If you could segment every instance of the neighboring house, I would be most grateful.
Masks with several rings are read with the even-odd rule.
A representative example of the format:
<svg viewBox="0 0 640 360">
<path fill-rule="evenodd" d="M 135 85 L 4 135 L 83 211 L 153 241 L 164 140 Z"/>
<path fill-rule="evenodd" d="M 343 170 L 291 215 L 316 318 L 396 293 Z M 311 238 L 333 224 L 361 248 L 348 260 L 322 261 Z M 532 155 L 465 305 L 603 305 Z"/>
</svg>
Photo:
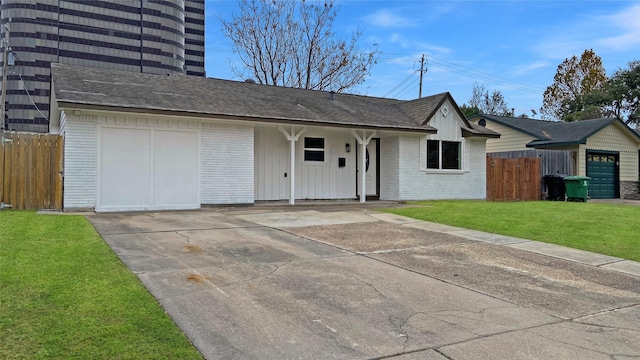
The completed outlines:
<svg viewBox="0 0 640 360">
<path fill-rule="evenodd" d="M 593 198 L 615 198 L 629 196 L 638 193 L 640 135 L 618 118 L 609 118 L 586 120 L 574 122 L 558 122 L 488 115 L 474 115 L 469 121 L 500 133 L 500 139 L 488 139 L 487 144 L 487 153 L 533 149 L 571 150 L 577 153 L 577 175 L 592 177 L 589 194 Z"/>
<path fill-rule="evenodd" d="M 100 211 L 171 209 L 191 209 L 210 204 L 251 204 L 256 201 L 310 199 L 379 199 L 400 200 L 423 199 L 485 199 L 485 139 L 500 136 L 493 131 L 467 122 L 449 92 L 410 101 L 296 89 L 182 75 L 156 75 L 52 64 L 52 106 L 51 132 L 64 135 L 64 209 L 93 209 Z"/>
</svg>

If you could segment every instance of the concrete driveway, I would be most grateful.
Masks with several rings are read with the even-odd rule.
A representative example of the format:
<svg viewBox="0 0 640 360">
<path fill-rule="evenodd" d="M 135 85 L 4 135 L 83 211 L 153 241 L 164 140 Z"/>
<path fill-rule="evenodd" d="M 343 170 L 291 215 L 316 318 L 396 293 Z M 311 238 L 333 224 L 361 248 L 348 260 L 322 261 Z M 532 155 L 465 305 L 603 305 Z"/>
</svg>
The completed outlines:
<svg viewBox="0 0 640 360">
<path fill-rule="evenodd" d="M 113 249 L 145 285 L 207 359 L 469 359 L 621 359 L 640 358 L 640 277 L 605 267 L 617 264 L 624 271 L 638 265 L 613 258 L 565 251 L 575 262 L 545 255 L 534 252 L 530 241 L 465 231 L 378 213 L 367 207 L 298 207 L 236 208 L 197 211 L 94 215 L 87 217 Z"/>
</svg>

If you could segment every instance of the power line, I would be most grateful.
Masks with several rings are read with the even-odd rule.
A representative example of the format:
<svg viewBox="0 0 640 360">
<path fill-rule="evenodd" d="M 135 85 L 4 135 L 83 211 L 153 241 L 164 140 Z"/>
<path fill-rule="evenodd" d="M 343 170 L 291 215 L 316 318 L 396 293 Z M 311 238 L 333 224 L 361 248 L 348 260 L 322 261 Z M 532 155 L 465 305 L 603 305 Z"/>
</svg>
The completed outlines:
<svg viewBox="0 0 640 360">
<path fill-rule="evenodd" d="M 430 65 L 475 79 L 508 87 L 517 90 L 541 95 L 546 90 L 540 87 L 500 77 L 463 66 L 456 63 L 435 57 L 430 54 Z M 408 62 L 413 61 L 408 59 L 403 61 L 398 61 L 397 58 L 388 58 L 394 63 Z M 378 60 L 384 62 L 386 58 L 383 58 Z"/>
<path fill-rule="evenodd" d="M 413 72 L 398 84 L 391 89 L 390 91 L 383 95 L 383 97 L 387 97 L 388 96 L 392 93 L 398 88 L 408 81 L 414 76 L 415 76 L 416 72 L 415 71 Z"/>
<path fill-rule="evenodd" d="M 419 77 L 414 77 L 411 82 L 406 86 L 398 93 L 393 97 L 398 98 L 400 97 L 409 91 L 414 89 L 416 85 L 416 83 L 419 79 Z M 416 73 L 412 74 L 415 75 Z"/>
<path fill-rule="evenodd" d="M 41 111 L 29 92 L 27 87 L 22 77 L 22 74 L 17 73 L 20 79 L 23 83 L 24 90 L 26 93 L 32 104 L 35 108 L 46 121 L 49 122 L 49 120 L 47 116 Z"/>
</svg>

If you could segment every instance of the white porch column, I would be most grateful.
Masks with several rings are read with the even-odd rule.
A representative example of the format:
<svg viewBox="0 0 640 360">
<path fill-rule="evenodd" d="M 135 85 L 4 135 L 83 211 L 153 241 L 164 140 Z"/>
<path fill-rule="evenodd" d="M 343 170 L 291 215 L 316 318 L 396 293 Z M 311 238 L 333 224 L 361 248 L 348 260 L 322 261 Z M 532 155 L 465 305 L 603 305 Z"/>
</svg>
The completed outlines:
<svg viewBox="0 0 640 360">
<path fill-rule="evenodd" d="M 359 168 L 360 170 L 360 203 L 366 203 L 366 153 L 367 147 L 370 141 L 375 135 L 375 131 L 373 131 L 367 136 L 368 130 L 362 130 L 360 135 L 359 131 L 354 130 L 350 133 L 355 137 L 357 141 L 361 146 L 361 163 Z"/>
<path fill-rule="evenodd" d="M 289 177 L 290 187 L 289 204 L 294 206 L 295 202 L 295 144 L 298 140 L 301 134 L 306 131 L 306 127 L 302 127 L 297 133 L 295 127 L 291 126 L 289 130 L 285 129 L 284 127 L 280 126 L 279 131 L 283 133 L 290 142 L 290 166 Z"/>
</svg>

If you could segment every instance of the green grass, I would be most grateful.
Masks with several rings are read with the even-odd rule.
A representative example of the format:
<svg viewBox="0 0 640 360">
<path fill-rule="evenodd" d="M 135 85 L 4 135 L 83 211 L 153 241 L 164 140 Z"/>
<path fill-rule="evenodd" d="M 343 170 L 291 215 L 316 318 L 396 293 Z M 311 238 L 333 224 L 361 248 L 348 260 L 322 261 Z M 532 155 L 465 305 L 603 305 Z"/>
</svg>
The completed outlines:
<svg viewBox="0 0 640 360">
<path fill-rule="evenodd" d="M 198 352 L 134 275 L 128 270 L 83 217 L 77 216 L 37 215 L 31 211 L 0 211 L 0 359 L 7 359 L 152 359 L 203 359 Z"/>
<path fill-rule="evenodd" d="M 444 201 L 428 201 L 424 202 L 412 202 L 413 207 L 390 209 L 384 211 L 419 219 L 470 229 L 551 243 L 632 260 L 640 261 L 640 207 L 598 203 L 553 202 L 546 201 L 530 202 Z"/>
</svg>

